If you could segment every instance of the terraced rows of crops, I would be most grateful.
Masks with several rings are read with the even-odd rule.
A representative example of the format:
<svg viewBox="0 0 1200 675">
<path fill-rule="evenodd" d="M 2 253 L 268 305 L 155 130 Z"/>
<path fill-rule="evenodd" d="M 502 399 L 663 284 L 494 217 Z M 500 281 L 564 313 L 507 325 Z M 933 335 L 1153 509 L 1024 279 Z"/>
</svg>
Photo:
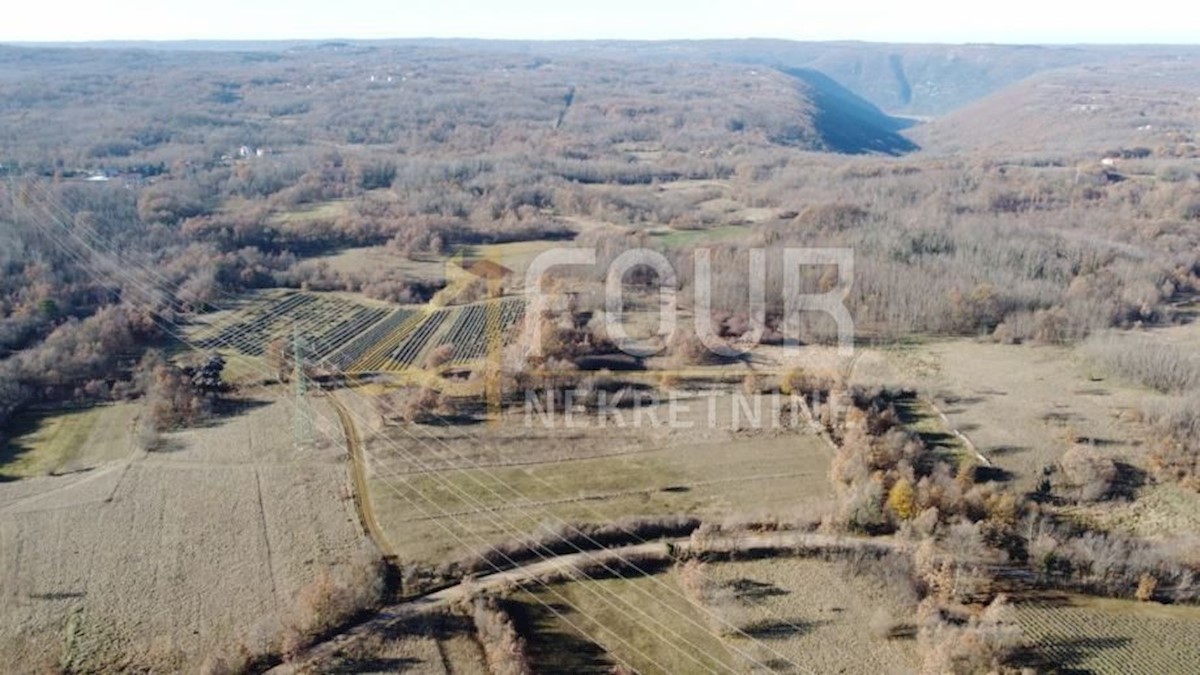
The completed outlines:
<svg viewBox="0 0 1200 675">
<path fill-rule="evenodd" d="M 401 317 L 394 315 L 388 318 L 389 330 L 372 345 L 363 350 L 363 354 L 345 369 L 349 372 L 370 372 L 393 371 L 403 369 L 396 362 L 395 355 L 399 352 L 422 346 L 418 344 L 411 344 L 422 334 L 427 340 L 431 333 L 430 324 L 435 328 L 444 320 L 447 310 L 430 311 L 414 311 L 406 316 Z"/>
<path fill-rule="evenodd" d="M 1191 672 L 1200 661 L 1200 612 L 1193 607 L 1166 607 L 1129 601 L 1091 600 L 1087 604 L 1062 606 L 1051 603 L 1025 603 L 1017 606 L 1018 621 L 1026 635 L 1050 661 L 1072 671 L 1123 674 Z"/>
<path fill-rule="evenodd" d="M 329 356 L 327 363 L 338 370 L 351 370 L 351 366 L 377 349 L 384 340 L 411 321 L 413 328 L 418 324 L 412 319 L 419 318 L 419 311 L 408 309 L 396 309 L 385 318 L 359 334 L 341 348 Z"/>
<path fill-rule="evenodd" d="M 440 310 L 431 313 L 412 335 L 390 354 L 387 370 L 400 370 L 415 364 L 419 365 L 418 359 L 435 334 L 452 310 Z"/>
<path fill-rule="evenodd" d="M 252 302 L 221 322 L 210 327 L 198 337 L 197 344 L 204 349 L 229 348 L 250 356 L 262 356 L 270 343 L 279 339 L 289 339 L 297 329 L 308 342 L 309 357 L 317 359 L 324 358 L 389 314 L 386 308 L 357 303 L 340 297 L 298 293 L 292 293 L 260 302 Z"/>
<path fill-rule="evenodd" d="M 464 363 L 484 357 L 495 335 L 505 339 L 524 314 L 524 302 L 517 297 L 466 306 L 437 309 L 388 308 L 359 302 L 338 295 L 267 292 L 250 297 L 237 309 L 192 335 L 197 345 L 205 349 L 232 349 L 249 356 L 262 356 L 271 343 L 280 339 L 289 340 L 297 329 L 306 340 L 308 358 L 349 373 L 396 372 L 421 364 L 427 350 L 447 344 L 454 345 L 453 363 Z"/>
<path fill-rule="evenodd" d="M 449 344 L 454 345 L 453 363 L 458 364 L 484 358 L 494 337 L 503 341 L 512 327 L 520 320 L 524 313 L 525 305 L 521 299 L 507 299 L 502 301 L 468 306 L 458 312 L 452 325 L 439 341 L 438 346 Z"/>
<path fill-rule="evenodd" d="M 330 363 L 351 373 L 396 372 L 423 364 L 422 360 L 429 350 L 447 344 L 455 345 L 452 363 L 464 363 L 485 357 L 490 343 L 490 336 L 497 335 L 505 339 L 524 314 L 524 301 L 517 297 L 479 304 L 426 311 L 398 310 L 334 355 Z"/>
</svg>

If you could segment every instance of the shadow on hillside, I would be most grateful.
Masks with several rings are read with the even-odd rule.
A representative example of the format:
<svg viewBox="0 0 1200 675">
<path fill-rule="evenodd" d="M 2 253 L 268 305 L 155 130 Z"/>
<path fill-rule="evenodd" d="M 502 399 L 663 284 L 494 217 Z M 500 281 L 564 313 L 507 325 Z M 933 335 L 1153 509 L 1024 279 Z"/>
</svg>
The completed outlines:
<svg viewBox="0 0 1200 675">
<path fill-rule="evenodd" d="M 434 665 L 420 659 L 404 657 L 391 657 L 370 653 L 380 651 L 388 641 L 401 641 L 413 636 L 420 636 L 441 642 L 460 636 L 473 639 L 475 634 L 474 624 L 469 618 L 450 614 L 432 614 L 407 617 L 391 623 L 376 635 L 379 640 L 378 644 L 348 649 L 352 654 L 343 655 L 320 672 L 343 674 L 371 672 L 425 672 Z"/>
<path fill-rule="evenodd" d="M 910 431 L 916 434 L 923 444 L 932 451 L 942 453 L 952 452 L 959 447 L 959 440 L 950 432 L 930 429 L 921 427 L 921 422 L 930 416 L 929 411 L 925 410 L 920 400 L 913 393 L 902 393 L 891 400 L 900 422 Z"/>
<path fill-rule="evenodd" d="M 21 413 L 13 416 L 9 421 L 0 440 L 0 483 L 16 481 L 19 477 L 6 473 L 6 467 L 19 460 L 23 456 L 33 451 L 34 448 L 22 442 L 21 439 L 37 431 L 39 427 L 39 416 L 28 413 Z"/>
<path fill-rule="evenodd" d="M 610 673 L 616 664 L 601 646 L 581 636 L 560 627 L 557 615 L 565 617 L 572 613 L 572 608 L 564 604 L 552 603 L 535 605 L 521 602 L 505 602 L 505 609 L 512 618 L 517 629 L 527 642 L 527 653 L 535 672 L 558 673 Z"/>
<path fill-rule="evenodd" d="M 83 591 L 57 591 L 59 592 L 35 593 L 29 593 L 26 597 L 33 600 L 46 600 L 55 601 L 77 599 L 86 597 L 87 593 Z"/>
<path fill-rule="evenodd" d="M 214 403 L 211 416 L 190 427 L 182 427 L 176 431 L 181 431 L 218 428 L 238 418 L 251 413 L 259 409 L 272 405 L 272 401 L 255 399 L 221 399 Z"/>
<path fill-rule="evenodd" d="M 1138 492 L 1146 483 L 1148 477 L 1146 471 L 1128 463 L 1119 461 L 1114 463 L 1118 474 L 1110 487 L 1108 498 L 1133 501 Z"/>
<path fill-rule="evenodd" d="M 1002 483 L 1011 481 L 1015 476 L 1012 472 L 1002 468 L 993 466 L 978 465 L 974 467 L 973 480 L 978 483 L 984 483 L 995 482 Z"/>
<path fill-rule="evenodd" d="M 1126 649 L 1132 640 L 1127 637 L 1081 637 L 1043 640 L 1020 655 L 1014 665 L 1036 668 L 1040 671 L 1044 668 L 1062 674 L 1075 674 L 1092 673 L 1092 670 L 1079 667 L 1102 652 Z"/>
<path fill-rule="evenodd" d="M 1028 451 L 1030 448 L 1026 446 L 1006 445 L 997 445 L 988 447 L 984 449 L 984 454 L 989 457 L 1000 457 Z"/>
<path fill-rule="evenodd" d="M 21 459 L 37 450 L 36 446 L 29 442 L 32 435 L 38 432 L 45 420 L 54 417 L 66 417 L 86 414 L 96 406 L 86 405 L 21 411 L 9 419 L 7 424 L 0 434 L 0 483 L 15 481 L 21 477 L 5 472 L 7 468 Z M 74 471 L 62 472 L 52 469 L 48 474 L 53 476 L 66 475 Z M 89 466 L 76 471 L 90 470 Z"/>
<path fill-rule="evenodd" d="M 790 592 L 771 583 L 761 582 L 747 578 L 740 578 L 729 583 L 738 600 L 749 603 L 758 603 L 770 598 L 789 594 Z"/>
<path fill-rule="evenodd" d="M 345 675 L 360 673 L 377 672 L 404 673 L 421 665 L 429 666 L 419 659 L 405 658 L 392 658 L 377 657 L 357 659 L 351 658 L 342 660 L 325 671 L 330 674 Z"/>
<path fill-rule="evenodd" d="M 892 117 L 826 75 L 816 70 L 801 68 L 779 68 L 782 72 L 808 85 L 811 99 L 816 107 L 813 122 L 817 131 L 832 151 L 847 154 L 883 154 L 895 156 L 918 150 L 919 146 L 898 132 L 915 125 L 914 120 Z"/>
<path fill-rule="evenodd" d="M 740 632 L 755 640 L 776 640 L 802 636 L 810 633 L 816 628 L 830 622 L 826 620 L 813 621 L 801 619 L 786 620 L 782 619 L 770 619 L 749 624 L 740 628 Z"/>
</svg>

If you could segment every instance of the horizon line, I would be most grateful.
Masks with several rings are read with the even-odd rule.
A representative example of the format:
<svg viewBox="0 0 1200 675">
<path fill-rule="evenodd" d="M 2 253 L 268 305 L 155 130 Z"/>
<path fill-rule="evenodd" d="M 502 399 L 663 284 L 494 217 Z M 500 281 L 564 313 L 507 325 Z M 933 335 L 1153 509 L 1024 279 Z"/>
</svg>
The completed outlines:
<svg viewBox="0 0 1200 675">
<path fill-rule="evenodd" d="M 1084 42 L 1017 42 L 933 40 L 929 41 L 897 41 L 851 38 L 807 39 L 756 36 L 736 37 L 617 38 L 613 37 L 578 38 L 441 36 L 348 37 L 331 36 L 327 37 L 234 37 L 54 39 L 41 40 L 0 39 L 0 46 L 31 47 L 116 47 L 128 45 L 157 45 L 161 46 L 203 44 L 317 44 L 340 43 L 451 42 L 563 44 L 646 44 L 740 42 L 775 42 L 805 44 L 845 44 L 913 46 L 975 47 L 1092 48 L 1200 48 L 1200 42 L 1110 42 L 1106 41 Z"/>
</svg>

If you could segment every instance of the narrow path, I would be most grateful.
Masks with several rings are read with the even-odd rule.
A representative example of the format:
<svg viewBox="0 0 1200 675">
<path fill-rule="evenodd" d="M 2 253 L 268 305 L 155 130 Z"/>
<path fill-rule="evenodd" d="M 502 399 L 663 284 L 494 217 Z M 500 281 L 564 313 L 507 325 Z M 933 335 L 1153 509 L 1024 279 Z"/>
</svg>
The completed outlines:
<svg viewBox="0 0 1200 675">
<path fill-rule="evenodd" d="M 338 416 L 346 437 L 355 505 L 364 530 L 386 558 L 395 558 L 396 554 L 394 549 L 379 525 L 373 507 L 366 475 L 365 458 L 362 449 L 361 440 L 351 415 L 345 406 L 334 393 L 330 392 L 328 397 Z"/>
<path fill-rule="evenodd" d="M 935 414 L 946 428 L 983 466 L 992 467 L 993 465 L 989 458 L 985 456 L 971 440 L 953 424 L 945 413 L 934 401 L 931 397 L 923 396 L 919 399 L 928 406 Z"/>
<path fill-rule="evenodd" d="M 253 468 L 256 488 L 257 505 L 262 533 L 267 565 L 271 584 L 271 594 L 277 613 L 280 606 L 280 600 L 276 578 L 274 557 L 271 544 L 270 529 L 268 525 L 265 505 L 263 497 L 261 474 L 257 466 Z"/>
</svg>

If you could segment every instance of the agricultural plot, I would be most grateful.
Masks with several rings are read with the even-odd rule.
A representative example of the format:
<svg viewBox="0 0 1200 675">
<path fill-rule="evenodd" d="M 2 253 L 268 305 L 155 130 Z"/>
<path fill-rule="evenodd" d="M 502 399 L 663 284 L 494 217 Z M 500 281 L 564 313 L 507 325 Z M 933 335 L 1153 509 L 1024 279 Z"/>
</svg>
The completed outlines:
<svg viewBox="0 0 1200 675">
<path fill-rule="evenodd" d="M 282 295 L 263 295 L 251 301 L 196 336 L 195 341 L 201 349 L 227 348 L 252 357 L 262 356 L 270 342 L 281 339 L 289 339 L 297 331 L 307 341 L 308 357 L 320 360 L 330 355 L 388 315 L 388 310 L 384 307 L 357 302 L 340 296 L 303 293 L 290 293 Z"/>
<path fill-rule="evenodd" d="M 529 655 L 539 672 L 610 672 L 617 663 L 629 664 L 638 673 L 665 675 L 675 672 L 701 672 L 724 673 L 751 672 L 752 663 L 719 642 L 708 628 L 706 615 L 679 592 L 678 573 L 670 571 L 660 576 L 579 581 L 535 591 L 516 593 L 513 614 L 530 636 Z"/>
<path fill-rule="evenodd" d="M 390 336 L 398 332 L 400 328 L 408 326 L 410 321 L 416 326 L 417 311 L 408 309 L 397 309 L 383 319 L 355 337 L 327 358 L 327 363 L 339 370 L 348 370 L 352 365 L 365 357 L 382 343 Z"/>
<path fill-rule="evenodd" d="M 276 292 L 255 295 L 195 333 L 192 339 L 202 349 L 231 349 L 249 357 L 262 357 L 271 342 L 291 339 L 296 330 L 307 340 L 307 358 L 348 373 L 397 372 L 422 364 L 427 350 L 446 344 L 455 344 L 453 363 L 460 364 L 483 358 L 491 342 L 490 336 L 507 336 L 525 313 L 522 299 L 510 298 L 461 307 L 435 309 L 390 308 L 331 294 Z"/>
<path fill-rule="evenodd" d="M 1018 622 L 1043 657 L 1066 671 L 1105 674 L 1176 673 L 1193 672 L 1200 659 L 1200 610 L 1194 607 L 1161 605 L 1129 601 L 1067 596 L 1027 602 L 1017 605 Z"/>
<path fill-rule="evenodd" d="M 460 558 L 478 549 L 531 532 L 547 522 L 601 522 L 633 514 L 643 516 L 687 514 L 708 517 L 777 515 L 782 518 L 812 516 L 830 495 L 828 447 L 814 434 L 801 430 L 749 435 L 698 427 L 686 430 L 643 429 L 640 445 L 633 431 L 616 427 L 550 430 L 527 426 L 519 419 L 506 419 L 484 431 L 443 428 L 437 425 L 396 428 L 364 436 L 371 494 L 380 523 L 405 559 L 436 564 Z"/>
<path fill-rule="evenodd" d="M 432 313 L 421 323 L 408 339 L 390 353 L 386 370 L 400 370 L 419 363 L 418 359 L 430 343 L 433 337 L 446 319 L 451 310 L 440 310 Z"/>
<path fill-rule="evenodd" d="M 438 346 L 453 345 L 454 352 L 451 363 L 462 364 L 482 358 L 486 355 L 491 344 L 501 344 L 513 326 L 517 324 L 524 315 L 525 305 L 521 299 L 507 299 L 502 301 L 471 305 L 458 312 L 452 325 L 439 341 Z"/>
<path fill-rule="evenodd" d="M 953 426 L 967 436 L 984 456 L 1013 473 L 1014 485 L 1021 490 L 1033 490 L 1044 466 L 1058 461 L 1069 447 L 1068 437 L 1079 438 L 1103 456 L 1141 466 L 1146 452 L 1139 427 L 1129 421 L 1128 411 L 1138 409 L 1154 395 L 1102 374 L 1071 349 L 1043 346 L 1013 346 L 965 340 L 945 340 L 898 350 L 864 350 L 855 367 L 857 382 L 869 376 L 881 381 L 915 386 L 929 393 Z"/>
<path fill-rule="evenodd" d="M 236 643 L 260 621 L 289 610 L 298 593 L 324 567 L 348 566 L 365 546 L 351 502 L 343 498 L 348 488 L 342 445 L 333 443 L 297 452 L 289 434 L 277 433 L 291 424 L 290 408 L 282 402 L 266 402 L 213 426 L 168 434 L 169 453 L 139 454 L 86 472 L 0 483 L 0 650 L 13 673 L 60 669 L 70 672 L 196 672 L 206 655 Z M 322 437 L 342 438 L 340 426 L 325 421 L 333 412 L 321 408 L 316 430 Z M 102 420 L 92 434 L 104 432 Z"/>
<path fill-rule="evenodd" d="M 461 364 L 477 360 L 486 355 L 493 336 L 499 336 L 502 342 L 510 337 L 511 330 L 524 316 L 524 303 L 522 299 L 509 298 L 470 305 L 426 311 L 398 310 L 334 355 L 334 364 L 352 373 L 379 372 L 399 372 L 412 367 L 423 365 L 426 354 L 434 348 L 449 344 L 454 345 L 452 363 Z"/>
<path fill-rule="evenodd" d="M 707 608 L 740 631 L 724 637 L 726 644 L 752 654 L 760 661 L 775 659 L 803 666 L 813 672 L 901 673 L 918 671 L 919 661 L 914 639 L 881 639 L 868 629 L 873 616 L 881 609 L 902 621 L 911 615 L 910 599 L 893 587 L 872 578 L 846 573 L 838 564 L 815 559 L 783 558 L 709 564 L 704 575 L 721 590 L 721 598 Z M 754 646 L 750 636 L 762 642 Z"/>
<path fill-rule="evenodd" d="M 549 672 L 602 672 L 602 666 L 622 661 L 642 673 L 703 672 L 808 672 L 901 673 L 918 671 L 915 640 L 875 638 L 866 627 L 880 607 L 902 616 L 905 600 L 879 584 L 840 573 L 836 564 L 818 560 L 779 558 L 705 565 L 704 575 L 718 591 L 716 600 L 706 605 L 684 593 L 680 570 L 672 568 L 655 577 L 572 581 L 552 588 L 517 593 L 517 617 L 531 633 L 530 653 L 535 665 Z M 543 603 L 556 607 L 562 616 L 553 616 Z"/>
</svg>

